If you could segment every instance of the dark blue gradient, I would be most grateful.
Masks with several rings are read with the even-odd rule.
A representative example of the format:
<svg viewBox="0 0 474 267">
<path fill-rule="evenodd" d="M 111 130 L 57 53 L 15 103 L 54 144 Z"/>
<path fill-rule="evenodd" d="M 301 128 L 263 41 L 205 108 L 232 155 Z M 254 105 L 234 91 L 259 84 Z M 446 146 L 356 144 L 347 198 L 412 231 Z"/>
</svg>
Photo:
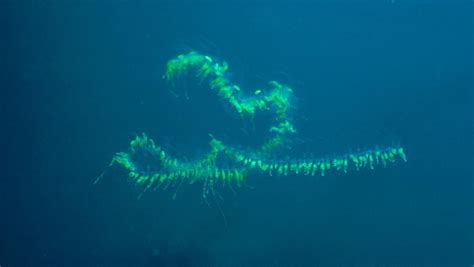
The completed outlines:
<svg viewBox="0 0 474 267">
<path fill-rule="evenodd" d="M 440 3 L 425 1 L 233 1 L 227 2 L 195 1 L 184 4 L 168 1 L 109 1 L 7 0 L 0 3 L 0 49 L 3 126 L 1 136 L 4 168 L 0 184 L 0 266 L 90 266 L 94 264 L 137 266 L 351 266 L 473 266 L 473 257 L 473 35 L 473 5 L 471 1 L 444 1 Z M 191 99 L 175 99 L 162 79 L 166 61 L 191 47 L 230 63 L 231 78 L 251 93 L 271 79 L 292 85 L 296 95 L 294 116 L 298 133 L 294 148 L 286 157 L 337 155 L 378 146 L 404 146 L 408 159 L 405 164 L 347 174 L 335 174 L 322 177 L 251 177 L 245 187 L 232 192 L 225 190 L 207 205 L 202 198 L 201 185 L 182 185 L 173 201 L 174 190 L 147 192 L 137 201 L 141 189 L 129 183 L 125 171 L 111 168 L 98 185 L 93 185 L 94 180 L 106 167 L 115 152 L 126 150 L 128 143 L 135 135 L 144 132 L 171 153 L 190 158 L 205 154 L 210 132 L 229 142 L 244 147 L 266 134 L 248 125 L 234 126 L 238 123 L 212 95 L 204 95 L 205 86 L 187 84 Z"/>
</svg>

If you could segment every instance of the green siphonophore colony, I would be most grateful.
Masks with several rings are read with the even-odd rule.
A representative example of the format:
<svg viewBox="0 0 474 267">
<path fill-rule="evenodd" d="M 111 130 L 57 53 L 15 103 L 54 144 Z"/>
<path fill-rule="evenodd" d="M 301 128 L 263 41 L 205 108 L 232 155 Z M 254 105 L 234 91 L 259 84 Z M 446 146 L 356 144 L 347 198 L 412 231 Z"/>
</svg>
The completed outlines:
<svg viewBox="0 0 474 267">
<path fill-rule="evenodd" d="M 240 187 L 249 176 L 259 175 L 278 176 L 293 176 L 297 175 L 310 176 L 324 176 L 328 173 L 336 171 L 345 172 L 366 168 L 373 169 L 378 165 L 386 166 L 395 162 L 407 160 L 403 148 L 399 146 L 372 149 L 328 158 L 307 158 L 288 160 L 277 159 L 276 157 L 287 145 L 296 131 L 289 114 L 293 92 L 292 88 L 276 81 L 270 81 L 267 88 L 256 90 L 253 96 L 246 98 L 240 87 L 232 82 L 226 74 L 228 70 L 228 63 L 220 62 L 209 56 L 193 51 L 179 56 L 168 61 L 163 78 L 172 86 L 185 77 L 195 77 L 196 83 L 205 84 L 243 120 L 252 120 L 258 112 L 266 112 L 271 114 L 268 132 L 268 138 L 258 147 L 251 151 L 244 152 L 217 139 L 211 134 L 208 152 L 200 158 L 191 161 L 179 159 L 170 155 L 145 134 L 137 136 L 131 141 L 127 151 L 116 153 L 109 166 L 117 164 L 121 166 L 126 170 L 131 181 L 143 187 L 144 190 L 180 186 L 183 182 L 192 184 L 198 182 L 203 184 L 202 196 L 206 199 L 209 194 L 215 194 L 216 186 Z M 97 183 L 103 174 L 96 179 Z"/>
</svg>

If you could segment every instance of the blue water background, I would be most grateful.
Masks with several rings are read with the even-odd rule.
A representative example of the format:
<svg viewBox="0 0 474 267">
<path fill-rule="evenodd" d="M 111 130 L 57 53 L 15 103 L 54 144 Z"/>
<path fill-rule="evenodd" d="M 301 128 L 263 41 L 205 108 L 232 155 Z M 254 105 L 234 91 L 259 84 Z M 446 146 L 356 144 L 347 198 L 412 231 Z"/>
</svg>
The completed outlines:
<svg viewBox="0 0 474 267">
<path fill-rule="evenodd" d="M 473 140 L 473 4 L 467 1 L 437 3 L 394 0 L 365 2 L 221 2 L 197 2 L 182 4 L 148 1 L 46 1 L 2 2 L 1 6 L 3 78 L 5 93 L 12 98 L 4 105 L 7 115 L 18 115 L 4 121 L 3 143 L 6 167 L 1 185 L 0 265 L 43 264 L 72 265 L 109 264 L 171 266 L 260 266 L 368 264 L 469 265 L 473 263 L 472 202 Z M 237 122 L 225 107 L 193 90 L 204 89 L 191 84 L 187 89 L 196 97 L 190 101 L 174 100 L 162 78 L 166 61 L 190 48 L 212 55 L 230 64 L 231 77 L 250 93 L 275 78 L 294 87 L 296 109 L 292 112 L 298 131 L 294 148 L 285 157 L 329 157 L 361 149 L 397 145 L 405 147 L 408 162 L 374 170 L 314 177 L 251 177 L 246 187 L 237 190 L 237 194 L 222 192 L 223 200 L 205 205 L 199 186 L 183 186 L 172 201 L 173 191 L 149 192 L 137 201 L 140 189 L 127 182 L 126 173 L 114 167 L 98 185 L 91 184 L 109 162 L 114 152 L 124 151 L 134 135 L 144 132 L 171 151 L 190 158 L 205 153 L 210 131 L 235 144 L 250 143 L 266 134 L 262 130 L 245 135 L 241 127 L 224 125 Z"/>
</svg>

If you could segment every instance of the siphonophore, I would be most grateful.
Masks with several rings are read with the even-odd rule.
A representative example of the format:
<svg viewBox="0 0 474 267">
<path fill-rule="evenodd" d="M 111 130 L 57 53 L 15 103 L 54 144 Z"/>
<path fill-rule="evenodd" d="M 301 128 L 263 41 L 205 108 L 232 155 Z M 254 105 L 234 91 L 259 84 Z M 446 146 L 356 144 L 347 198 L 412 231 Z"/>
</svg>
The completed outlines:
<svg viewBox="0 0 474 267">
<path fill-rule="evenodd" d="M 228 63 L 218 61 L 209 56 L 192 51 L 168 61 L 164 78 L 172 88 L 182 79 L 192 76 L 196 83 L 204 84 L 213 92 L 243 120 L 251 120 L 260 112 L 270 114 L 269 119 L 268 137 L 262 144 L 250 151 L 244 151 L 227 144 L 211 135 L 208 152 L 200 158 L 192 160 L 185 160 L 174 157 L 158 145 L 145 134 L 138 135 L 131 141 L 127 151 L 115 153 L 109 166 L 120 165 L 126 170 L 131 181 L 143 187 L 143 192 L 149 189 L 175 187 L 185 183 L 203 183 L 202 197 L 206 198 L 210 194 L 216 194 L 216 186 L 227 186 L 231 188 L 235 185 L 239 187 L 251 176 L 257 175 L 280 176 L 293 176 L 297 175 L 312 176 L 318 175 L 323 176 L 335 171 L 341 172 L 356 171 L 364 168 L 373 169 L 378 166 L 385 166 L 399 161 L 406 162 L 406 156 L 401 146 L 395 146 L 355 152 L 333 157 L 315 158 L 306 158 L 287 160 L 277 158 L 291 141 L 296 131 L 289 114 L 291 107 L 293 92 L 292 88 L 276 81 L 270 81 L 267 88 L 255 90 L 253 96 L 246 96 L 237 84 L 233 83 L 227 76 Z M 96 184 L 104 173 L 96 179 Z"/>
</svg>

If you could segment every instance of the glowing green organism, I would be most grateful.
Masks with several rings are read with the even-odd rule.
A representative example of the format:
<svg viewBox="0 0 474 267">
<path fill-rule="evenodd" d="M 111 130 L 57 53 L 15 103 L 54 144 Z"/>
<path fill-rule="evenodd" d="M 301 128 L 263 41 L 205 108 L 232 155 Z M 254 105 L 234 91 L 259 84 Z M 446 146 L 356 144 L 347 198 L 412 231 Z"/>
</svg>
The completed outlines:
<svg viewBox="0 0 474 267">
<path fill-rule="evenodd" d="M 210 193 L 214 194 L 216 185 L 232 186 L 234 184 L 241 187 L 250 173 L 273 176 L 274 175 L 282 176 L 295 175 L 314 176 L 319 173 L 323 177 L 329 172 L 341 171 L 345 173 L 352 169 L 358 170 L 365 168 L 373 169 L 380 164 L 384 166 L 399 159 L 407 161 L 403 147 L 390 147 L 347 154 L 337 157 L 320 159 L 313 158 L 284 161 L 274 159 L 275 152 L 284 148 L 291 140 L 296 131 L 288 113 L 292 104 L 293 90 L 288 86 L 275 81 L 270 81 L 267 88 L 254 90 L 253 96 L 246 98 L 242 96 L 242 92 L 239 86 L 228 79 L 226 75 L 229 67 L 226 62 L 219 62 L 211 57 L 193 51 L 186 54 L 179 55 L 167 63 L 165 73 L 163 77 L 173 87 L 178 80 L 191 73 L 197 77 L 197 82 L 207 82 L 210 89 L 216 93 L 222 101 L 226 101 L 243 120 L 253 119 L 258 112 L 264 111 L 273 113 L 273 120 L 267 132 L 272 135 L 252 152 L 244 153 L 235 148 L 225 144 L 211 135 L 209 152 L 201 158 L 191 161 L 177 159 L 172 157 L 145 134 L 140 135 L 131 141 L 127 152 L 120 152 L 115 154 L 109 166 L 118 164 L 128 171 L 131 181 L 144 187 L 145 191 L 151 188 L 177 186 L 183 182 L 192 183 L 203 182 L 203 197 L 206 198 Z M 218 164 L 218 158 L 226 160 L 232 168 L 225 167 Z M 100 174 L 96 182 L 104 175 Z"/>
</svg>

